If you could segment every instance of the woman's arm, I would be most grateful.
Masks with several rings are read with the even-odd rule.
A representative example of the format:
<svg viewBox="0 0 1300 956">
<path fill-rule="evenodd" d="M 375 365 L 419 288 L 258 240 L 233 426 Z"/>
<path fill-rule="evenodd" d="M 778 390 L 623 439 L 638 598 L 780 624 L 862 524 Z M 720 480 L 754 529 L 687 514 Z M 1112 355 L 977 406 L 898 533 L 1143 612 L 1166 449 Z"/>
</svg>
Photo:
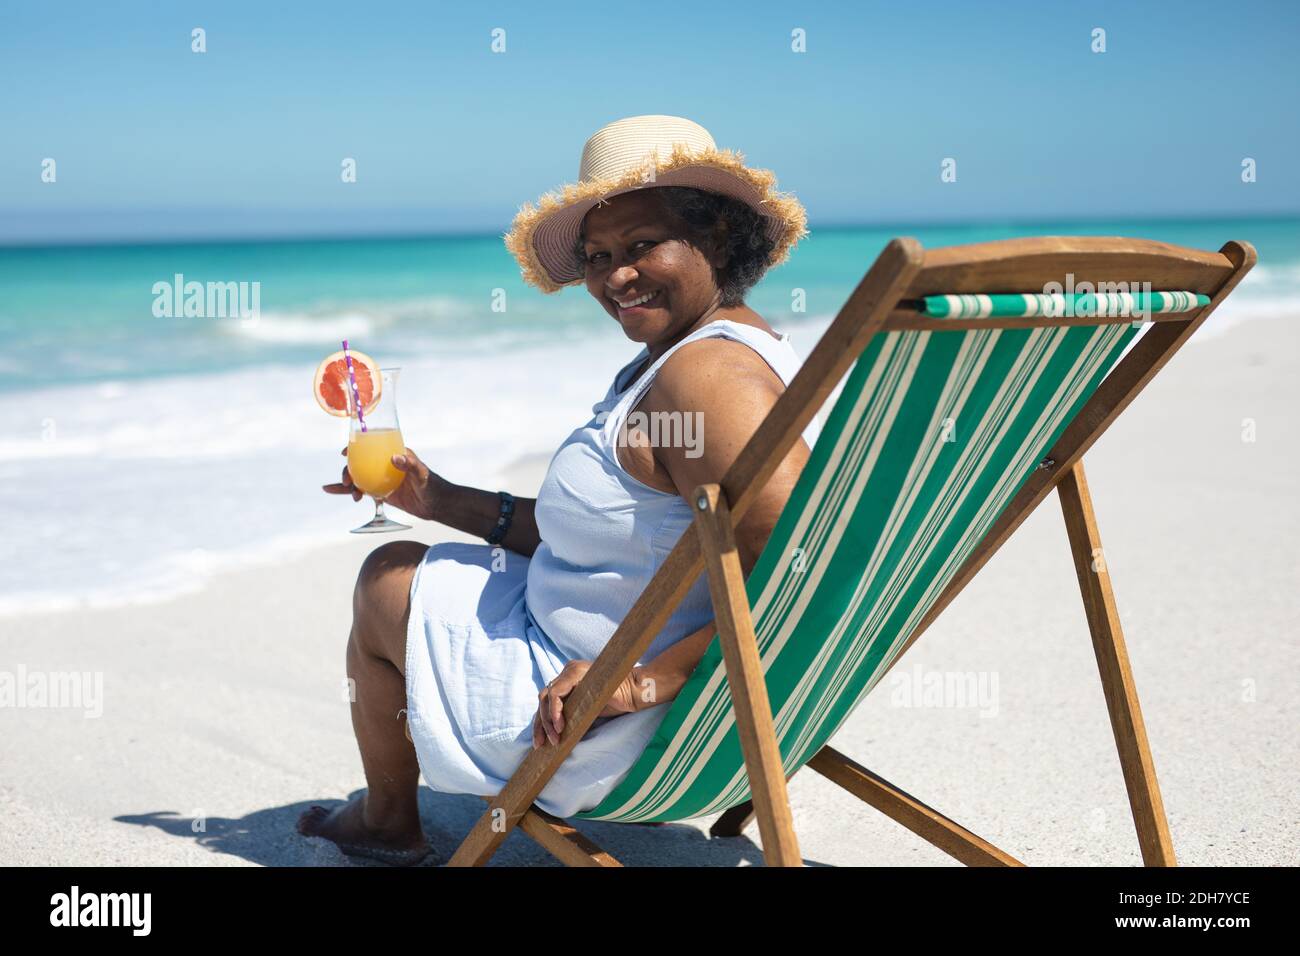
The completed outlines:
<svg viewBox="0 0 1300 956">
<path fill-rule="evenodd" d="M 486 537 L 496 525 L 500 515 L 500 498 L 497 493 L 453 484 L 430 470 L 408 446 L 403 454 L 394 456 L 391 463 L 406 475 L 398 488 L 386 498 L 385 502 L 415 517 L 438 522 L 472 535 Z M 510 527 L 500 545 L 530 557 L 541 542 L 535 519 L 535 498 L 517 498 Z M 356 488 L 345 465 L 339 482 L 322 486 L 327 493 L 349 495 L 359 501 L 363 493 Z"/>
<path fill-rule="evenodd" d="M 629 683 L 630 692 L 627 696 L 631 705 L 629 712 L 642 710 L 675 699 L 697 666 L 716 632 L 716 621 L 711 620 L 708 624 L 672 645 L 646 664 L 633 668 Z"/>
<path fill-rule="evenodd" d="M 597 717 L 609 717 L 635 712 L 675 699 L 705 652 L 715 632 L 713 621 L 669 647 L 646 665 L 634 667 Z M 567 663 L 563 670 L 539 695 L 539 705 L 532 729 L 533 747 L 540 747 L 544 742 L 557 743 L 564 726 L 563 701 L 581 681 L 592 666 L 592 661 L 576 660 Z"/>
<path fill-rule="evenodd" d="M 500 513 L 500 496 L 494 492 L 453 484 L 438 476 L 430 475 L 430 507 L 432 519 L 466 533 L 484 537 L 496 526 Z M 502 547 L 530 557 L 541 542 L 534 515 L 536 499 L 515 497 L 510 528 L 501 542 Z"/>
<path fill-rule="evenodd" d="M 697 415 L 703 439 L 698 448 L 656 447 L 655 460 L 689 504 L 696 486 L 721 480 L 785 389 L 782 381 L 759 355 L 742 343 L 708 339 L 682 347 L 662 368 L 641 408 L 651 413 L 677 411 Z M 763 549 L 810 454 L 807 444 L 800 438 L 761 490 L 734 530 L 742 570 L 747 577 Z M 642 693 L 632 695 L 637 710 L 674 699 L 699 662 L 717 629 L 713 622 L 676 643 L 638 669 L 633 676 L 642 686 Z M 646 680 L 657 701 L 646 700 Z"/>
<path fill-rule="evenodd" d="M 654 447 L 655 476 L 670 482 L 689 504 L 696 486 L 721 480 L 784 390 L 784 383 L 757 353 L 742 344 L 718 340 L 704 340 L 683 346 L 661 369 L 637 410 L 650 414 L 691 414 L 702 427 L 696 430 L 702 441 L 691 447 Z M 690 677 L 710 643 L 716 629 L 712 621 L 632 671 L 599 715 L 610 716 L 637 711 L 673 700 Z M 741 568 L 747 577 L 761 553 L 810 454 L 807 444 L 800 438 L 760 491 L 734 531 Z M 533 727 L 534 748 L 546 741 L 557 743 L 564 725 L 563 700 L 581 680 L 592 663 L 573 660 L 539 696 L 539 711 Z"/>
</svg>

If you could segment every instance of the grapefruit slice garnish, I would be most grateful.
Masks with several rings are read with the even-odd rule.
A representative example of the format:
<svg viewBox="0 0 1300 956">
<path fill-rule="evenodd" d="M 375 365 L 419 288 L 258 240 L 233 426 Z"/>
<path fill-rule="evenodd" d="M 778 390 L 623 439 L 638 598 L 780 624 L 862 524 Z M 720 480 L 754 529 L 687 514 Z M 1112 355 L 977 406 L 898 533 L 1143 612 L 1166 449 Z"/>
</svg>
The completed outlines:
<svg viewBox="0 0 1300 956">
<path fill-rule="evenodd" d="M 320 362 L 315 372 L 313 387 L 313 393 L 318 403 L 328 414 L 338 417 L 348 417 L 350 384 L 345 354 L 341 349 Z M 349 348 L 358 395 L 364 412 L 368 412 L 378 403 L 382 387 L 382 377 L 377 363 L 365 353 Z"/>
</svg>

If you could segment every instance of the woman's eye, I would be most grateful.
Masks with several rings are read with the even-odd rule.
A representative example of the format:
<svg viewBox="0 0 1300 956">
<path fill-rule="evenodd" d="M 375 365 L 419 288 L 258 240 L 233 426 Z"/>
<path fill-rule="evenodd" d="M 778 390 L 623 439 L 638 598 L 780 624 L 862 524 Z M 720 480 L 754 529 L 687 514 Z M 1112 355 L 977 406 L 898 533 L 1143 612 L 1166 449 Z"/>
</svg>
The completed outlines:
<svg viewBox="0 0 1300 956">
<path fill-rule="evenodd" d="M 632 244 L 631 249 L 634 252 L 643 252 L 647 248 L 652 247 L 657 244 L 655 240 L 644 239 L 636 241 Z M 588 263 L 594 263 L 602 257 L 608 257 L 608 253 L 604 252 L 595 252 L 586 256 L 585 261 Z"/>
</svg>

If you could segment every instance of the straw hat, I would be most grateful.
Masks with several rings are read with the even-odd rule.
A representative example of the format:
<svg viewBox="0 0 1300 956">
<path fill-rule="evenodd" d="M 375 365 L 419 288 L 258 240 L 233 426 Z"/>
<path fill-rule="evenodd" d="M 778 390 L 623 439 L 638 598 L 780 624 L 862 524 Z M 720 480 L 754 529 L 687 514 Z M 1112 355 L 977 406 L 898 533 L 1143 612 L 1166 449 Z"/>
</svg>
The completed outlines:
<svg viewBox="0 0 1300 956">
<path fill-rule="evenodd" d="M 722 194 L 746 202 L 763 217 L 766 236 L 775 244 L 768 258 L 768 268 L 784 262 L 795 243 L 808 234 L 805 209 L 793 196 L 775 191 L 776 176 L 769 170 L 747 167 L 740 152 L 718 149 L 709 131 L 689 119 L 661 114 L 627 117 L 602 127 L 587 140 L 582 153 L 578 181 L 542 195 L 536 204 L 522 205 L 503 241 L 520 265 L 524 280 L 547 294 L 584 281 L 573 251 L 584 215 L 602 200 L 637 189 L 664 186 L 689 186 Z"/>
</svg>

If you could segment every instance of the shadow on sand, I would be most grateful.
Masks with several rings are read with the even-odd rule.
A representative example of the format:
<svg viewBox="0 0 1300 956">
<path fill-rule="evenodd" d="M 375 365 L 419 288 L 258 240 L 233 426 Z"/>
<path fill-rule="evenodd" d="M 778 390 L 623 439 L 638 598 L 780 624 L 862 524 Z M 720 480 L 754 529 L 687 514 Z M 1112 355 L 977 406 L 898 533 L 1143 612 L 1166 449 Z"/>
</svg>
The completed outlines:
<svg viewBox="0 0 1300 956">
<path fill-rule="evenodd" d="M 385 866 L 345 856 L 327 839 L 302 837 L 295 829 L 299 817 L 314 803 L 331 808 L 344 802 L 336 799 L 307 801 L 255 811 L 239 818 L 181 816 L 169 810 L 116 817 L 117 822 L 152 827 L 174 836 L 192 839 L 213 853 L 230 855 L 265 866 Z M 582 832 L 626 866 L 714 866 L 763 865 L 762 851 L 755 841 L 757 826 L 753 823 L 740 838 L 711 839 L 694 825 L 672 823 L 654 827 L 596 821 L 572 820 Z M 486 804 L 477 797 L 439 793 L 421 786 L 419 795 L 422 824 L 433 851 L 420 866 L 444 865 L 482 813 Z M 512 832 L 488 864 L 495 866 L 560 866 L 559 862 L 522 832 Z M 350 800 L 364 791 L 358 790 L 348 796 Z"/>
</svg>

